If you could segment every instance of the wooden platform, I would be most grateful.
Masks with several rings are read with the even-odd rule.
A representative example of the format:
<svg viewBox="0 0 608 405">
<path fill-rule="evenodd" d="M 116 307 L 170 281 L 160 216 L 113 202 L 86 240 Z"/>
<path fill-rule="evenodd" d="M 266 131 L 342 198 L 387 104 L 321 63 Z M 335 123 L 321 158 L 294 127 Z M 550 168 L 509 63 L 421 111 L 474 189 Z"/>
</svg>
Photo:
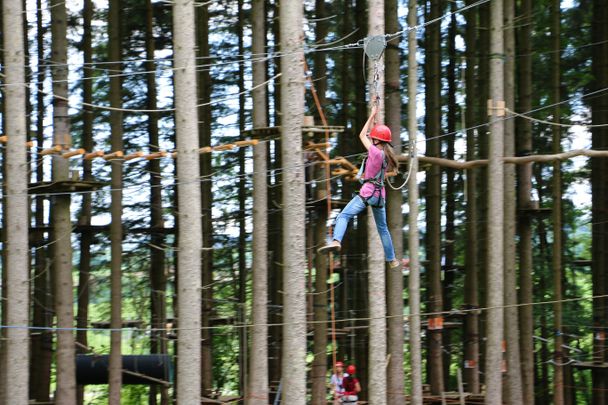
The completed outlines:
<svg viewBox="0 0 608 405">
<path fill-rule="evenodd" d="M 144 323 L 143 321 L 139 320 L 124 320 L 123 319 L 121 328 L 135 328 L 139 329 L 143 327 Z M 91 322 L 91 327 L 99 329 L 110 329 L 110 322 L 104 321 L 99 321 L 97 322 Z"/>
<path fill-rule="evenodd" d="M 62 181 L 54 181 L 30 183 L 28 186 L 28 193 L 37 195 L 44 194 L 56 194 L 73 193 L 93 191 L 101 188 L 107 184 L 102 182 L 78 180 L 64 180 Z"/>
<path fill-rule="evenodd" d="M 271 127 L 257 128 L 244 131 L 242 133 L 244 137 L 250 137 L 253 139 L 258 139 L 262 140 L 276 137 L 281 135 L 281 127 L 277 126 Z M 302 131 L 306 138 L 313 138 L 316 134 L 329 132 L 331 135 L 344 132 L 344 126 L 302 126 Z"/>
</svg>

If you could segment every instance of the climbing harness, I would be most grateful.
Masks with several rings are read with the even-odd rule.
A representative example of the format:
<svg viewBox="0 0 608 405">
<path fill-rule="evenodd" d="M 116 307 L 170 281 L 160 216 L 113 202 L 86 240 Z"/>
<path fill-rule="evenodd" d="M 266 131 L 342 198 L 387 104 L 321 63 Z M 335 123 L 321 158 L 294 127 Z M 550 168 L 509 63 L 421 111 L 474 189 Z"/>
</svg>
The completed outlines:
<svg viewBox="0 0 608 405">
<path fill-rule="evenodd" d="M 364 177 L 367 160 L 368 158 L 364 158 L 357 176 L 362 184 L 371 183 L 374 188 L 371 195 L 368 197 L 363 197 L 359 192 L 358 195 L 365 204 L 375 208 L 382 208 L 385 204 L 385 200 L 382 194 L 382 189 L 384 186 L 385 171 L 388 165 L 383 151 L 382 154 L 382 166 L 378 173 L 373 177 L 365 179 Z"/>
</svg>

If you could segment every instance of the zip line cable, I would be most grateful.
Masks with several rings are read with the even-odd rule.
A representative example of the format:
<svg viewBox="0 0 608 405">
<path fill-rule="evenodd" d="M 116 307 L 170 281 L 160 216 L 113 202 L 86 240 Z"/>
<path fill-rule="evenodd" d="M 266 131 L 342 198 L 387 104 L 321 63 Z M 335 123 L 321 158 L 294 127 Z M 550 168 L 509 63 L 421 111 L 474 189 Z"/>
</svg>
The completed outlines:
<svg viewBox="0 0 608 405">
<path fill-rule="evenodd" d="M 461 315 L 469 313 L 479 313 L 494 309 L 520 308 L 521 307 L 550 305 L 558 303 L 577 302 L 581 301 L 607 299 L 608 294 L 602 294 L 583 297 L 567 298 L 559 300 L 537 301 L 525 303 L 462 309 L 453 309 L 442 311 L 426 312 L 422 312 L 418 314 L 396 315 L 387 315 L 379 317 L 354 317 L 335 320 L 337 323 L 358 322 L 368 321 L 382 319 L 401 318 L 405 320 L 414 317 L 434 317 L 442 315 Z M 53 332 L 64 331 L 118 332 L 123 331 L 143 332 L 166 331 L 166 328 L 102 328 L 88 327 L 84 328 L 72 327 L 49 327 L 22 325 L 0 325 L 0 329 L 18 329 L 37 330 Z M 303 322 L 286 322 L 259 324 L 246 323 L 196 328 L 180 327 L 172 328 L 173 331 L 188 330 L 210 330 L 232 328 L 250 328 L 260 326 L 273 327 L 305 324 L 306 325 L 313 325 L 329 322 L 325 321 L 308 320 Z M 369 325 L 359 325 L 363 328 L 369 328 Z"/>
</svg>

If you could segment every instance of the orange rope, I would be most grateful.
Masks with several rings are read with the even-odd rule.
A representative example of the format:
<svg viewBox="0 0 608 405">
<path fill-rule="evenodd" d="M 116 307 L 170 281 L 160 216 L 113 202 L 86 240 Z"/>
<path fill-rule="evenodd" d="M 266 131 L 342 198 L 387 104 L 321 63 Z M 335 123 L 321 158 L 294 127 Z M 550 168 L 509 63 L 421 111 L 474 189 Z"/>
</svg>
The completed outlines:
<svg viewBox="0 0 608 405">
<path fill-rule="evenodd" d="M 328 123 L 315 88 L 314 83 L 310 76 L 306 74 L 308 68 L 305 60 L 304 65 L 305 72 L 316 107 L 324 127 L 326 127 L 325 134 L 325 139 L 326 157 L 329 157 L 329 136 Z M 332 351 L 332 368 L 334 373 L 336 372 L 335 365 L 337 361 L 336 348 L 337 344 L 336 339 L 335 301 L 334 291 L 333 287 L 330 290 L 330 303 L 331 325 Z M 328 159 L 325 160 L 326 182 L 327 219 L 329 219 L 331 215 L 331 206 L 332 202 L 331 198 L 330 165 Z M 329 279 L 332 279 L 334 267 L 333 260 L 333 255 L 329 253 Z M 334 234 L 331 224 L 329 227 L 329 235 Z"/>
</svg>

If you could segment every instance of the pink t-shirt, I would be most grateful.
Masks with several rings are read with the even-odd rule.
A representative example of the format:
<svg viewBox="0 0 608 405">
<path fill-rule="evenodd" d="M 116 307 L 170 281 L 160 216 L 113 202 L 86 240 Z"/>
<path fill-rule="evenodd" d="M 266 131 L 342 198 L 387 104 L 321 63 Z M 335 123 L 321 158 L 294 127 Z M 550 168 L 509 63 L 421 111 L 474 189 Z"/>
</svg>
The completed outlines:
<svg viewBox="0 0 608 405">
<path fill-rule="evenodd" d="M 373 145 L 368 149 L 368 155 L 364 174 L 362 179 L 367 179 L 372 178 L 378 174 L 381 169 L 384 158 L 384 153 L 380 149 Z M 363 197 L 367 198 L 371 196 L 374 190 L 374 185 L 369 182 L 365 182 L 361 188 L 359 194 Z M 383 186 L 381 192 L 384 199 L 386 196 L 385 188 Z"/>
</svg>

